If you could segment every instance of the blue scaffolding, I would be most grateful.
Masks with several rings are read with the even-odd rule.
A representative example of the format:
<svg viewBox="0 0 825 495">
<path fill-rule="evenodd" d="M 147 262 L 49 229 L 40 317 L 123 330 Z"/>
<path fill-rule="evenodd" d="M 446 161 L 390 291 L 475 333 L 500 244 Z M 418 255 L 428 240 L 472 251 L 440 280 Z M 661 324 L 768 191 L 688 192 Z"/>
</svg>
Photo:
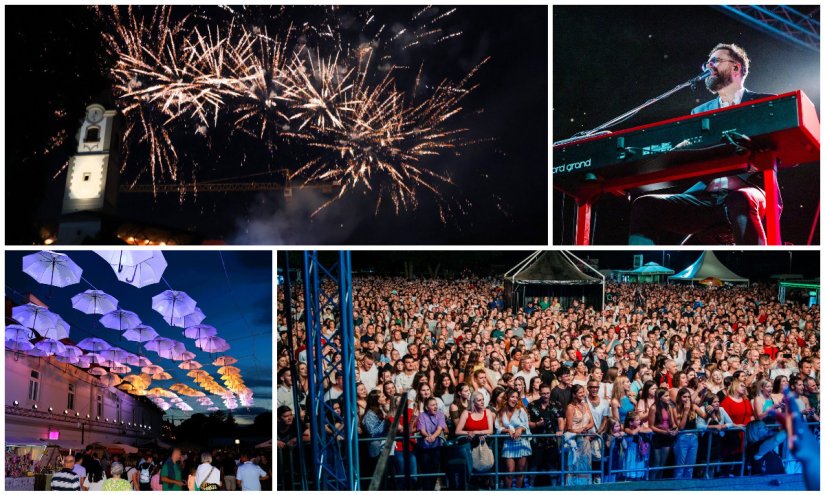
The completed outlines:
<svg viewBox="0 0 825 495">
<path fill-rule="evenodd" d="M 755 28 L 781 39 L 816 52 L 819 52 L 820 36 L 820 23 L 818 19 L 819 11 L 817 10 L 807 15 L 789 6 L 783 5 L 765 5 L 761 6 L 753 5 L 723 5 L 716 7 L 721 11 Z"/>
<path fill-rule="evenodd" d="M 358 422 L 355 383 L 354 330 L 352 307 L 352 290 L 351 257 L 349 251 L 338 251 L 337 261 L 328 266 L 323 264 L 317 251 L 304 251 L 305 313 L 307 336 L 307 358 L 309 389 L 307 400 L 311 430 L 312 457 L 313 463 L 312 480 L 317 490 L 359 490 L 358 437 Z M 333 384 L 338 376 L 343 376 L 343 392 L 339 399 L 341 406 L 341 414 L 336 413 L 328 401 L 324 383 Z M 331 332 L 328 327 L 326 335 L 324 325 L 330 320 L 327 309 L 338 319 L 339 323 Z M 321 253 L 327 256 L 333 253 Z"/>
</svg>

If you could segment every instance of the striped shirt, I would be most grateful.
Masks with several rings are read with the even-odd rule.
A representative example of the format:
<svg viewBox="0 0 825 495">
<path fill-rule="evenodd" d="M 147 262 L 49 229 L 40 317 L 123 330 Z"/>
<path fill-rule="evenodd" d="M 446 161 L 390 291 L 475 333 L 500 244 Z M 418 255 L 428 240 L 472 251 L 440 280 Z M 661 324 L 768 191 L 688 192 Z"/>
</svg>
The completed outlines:
<svg viewBox="0 0 825 495">
<path fill-rule="evenodd" d="M 54 474 L 50 485 L 52 491 L 80 491 L 80 480 L 78 475 L 71 470 L 65 468 Z"/>
</svg>

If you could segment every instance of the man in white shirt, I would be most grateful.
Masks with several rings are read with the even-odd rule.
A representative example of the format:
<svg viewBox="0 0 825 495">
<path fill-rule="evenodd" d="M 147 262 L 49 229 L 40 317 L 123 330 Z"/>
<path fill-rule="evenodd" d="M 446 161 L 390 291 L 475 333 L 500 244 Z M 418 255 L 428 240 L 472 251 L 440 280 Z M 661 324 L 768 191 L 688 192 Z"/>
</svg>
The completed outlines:
<svg viewBox="0 0 825 495">
<path fill-rule="evenodd" d="M 366 388 L 368 393 L 376 388 L 378 380 L 378 368 L 374 363 L 373 357 L 369 354 L 365 354 L 360 364 L 360 381 Z"/>
<path fill-rule="evenodd" d="M 295 413 L 293 390 L 292 387 L 291 370 L 287 369 L 283 369 L 278 371 L 278 375 L 277 404 L 278 407 L 285 405 L 289 407 Z"/>
<path fill-rule="evenodd" d="M 394 383 L 398 393 L 405 393 L 409 391 L 415 376 L 415 363 L 414 358 L 408 354 L 403 356 L 404 372 L 398 374 L 395 378 Z"/>
<path fill-rule="evenodd" d="M 520 376 L 524 378 L 526 384 L 529 386 L 533 377 L 538 376 L 538 373 L 533 366 L 533 359 L 529 354 L 525 354 L 521 359 L 519 365 L 519 370 L 515 376 L 518 377 Z"/>
<path fill-rule="evenodd" d="M 253 463 L 248 454 L 242 454 L 240 459 L 241 463 L 238 468 L 237 473 L 237 481 L 240 485 L 243 491 L 261 491 L 261 480 L 269 479 L 269 475 L 262 469 L 257 464 Z"/>
</svg>

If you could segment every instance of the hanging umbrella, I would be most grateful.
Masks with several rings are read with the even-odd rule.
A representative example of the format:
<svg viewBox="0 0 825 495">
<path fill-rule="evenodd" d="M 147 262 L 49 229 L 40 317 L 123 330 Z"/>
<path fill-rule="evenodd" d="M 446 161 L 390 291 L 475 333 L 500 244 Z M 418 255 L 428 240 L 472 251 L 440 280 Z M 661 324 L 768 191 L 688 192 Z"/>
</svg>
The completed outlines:
<svg viewBox="0 0 825 495">
<path fill-rule="evenodd" d="M 103 340 L 95 337 L 91 337 L 81 340 L 77 345 L 77 347 L 89 351 L 95 352 L 95 353 L 106 350 L 111 348 L 110 344 Z"/>
<path fill-rule="evenodd" d="M 150 365 L 145 367 L 144 367 L 140 370 L 144 373 L 149 374 L 147 375 L 152 375 L 163 372 L 165 370 L 161 367 L 156 365 Z"/>
<path fill-rule="evenodd" d="M 118 280 L 140 288 L 160 282 L 164 272 L 167 267 L 167 263 L 161 251 L 147 251 L 152 256 L 129 266 L 123 266 L 119 271 L 117 265 L 112 265 Z"/>
<path fill-rule="evenodd" d="M 76 346 L 68 345 L 64 345 L 64 351 L 62 355 L 70 357 L 78 358 L 83 355 L 83 351 Z"/>
<path fill-rule="evenodd" d="M 34 345 L 27 341 L 23 341 L 5 340 L 5 346 L 7 350 L 15 351 L 15 353 L 26 352 L 34 349 Z"/>
<path fill-rule="evenodd" d="M 104 368 L 97 366 L 95 367 L 89 368 L 88 373 L 96 376 L 103 376 L 108 374 L 108 373 Z"/>
<path fill-rule="evenodd" d="M 134 250 L 94 250 L 94 252 L 103 258 L 114 269 L 115 273 L 121 272 L 129 267 L 133 267 L 153 257 L 154 251 Z"/>
<path fill-rule="evenodd" d="M 236 375 L 240 374 L 240 369 L 236 367 L 232 366 L 223 366 L 217 370 L 219 374 L 224 375 Z"/>
<path fill-rule="evenodd" d="M 28 303 L 23 305 L 12 308 L 12 318 L 24 326 L 39 331 L 45 328 L 54 327 L 57 321 L 60 317 L 46 308 L 32 303 Z"/>
<path fill-rule="evenodd" d="M 172 359 L 177 356 L 186 351 L 185 345 L 181 342 L 173 341 L 173 344 L 169 345 L 161 345 L 158 352 L 157 352 L 159 356 L 168 359 Z"/>
<path fill-rule="evenodd" d="M 112 373 L 99 377 L 100 382 L 105 386 L 111 387 L 116 386 L 122 383 L 122 379 L 118 376 Z"/>
<path fill-rule="evenodd" d="M 30 350 L 26 351 L 26 354 L 30 356 L 37 357 L 47 357 L 48 355 L 46 352 L 41 349 L 35 348 Z"/>
<path fill-rule="evenodd" d="M 167 290 L 152 298 L 152 308 L 162 315 L 167 322 L 171 318 L 178 317 L 182 317 L 193 312 L 196 305 L 196 301 L 183 291 Z"/>
<path fill-rule="evenodd" d="M 58 287 L 65 287 L 79 282 L 81 278 L 82 269 L 70 259 L 67 255 L 51 251 L 42 251 L 37 253 L 25 256 L 22 260 L 22 265 L 23 271 L 35 279 L 39 283 L 46 284 Z"/>
<path fill-rule="evenodd" d="M 35 347 L 45 352 L 49 355 L 63 355 L 66 349 L 64 344 L 56 340 L 50 339 L 45 339 L 35 344 Z"/>
<path fill-rule="evenodd" d="M 180 327 L 184 328 L 200 324 L 206 317 L 200 308 L 196 307 L 193 312 L 182 317 L 175 317 L 166 319 L 170 326 Z"/>
<path fill-rule="evenodd" d="M 109 349 L 105 350 L 100 353 L 100 356 L 108 360 L 120 362 L 125 362 L 131 354 L 129 352 L 117 347 L 112 347 Z"/>
<path fill-rule="evenodd" d="M 188 370 L 193 370 L 202 368 L 202 365 L 196 361 L 192 360 L 187 360 L 189 361 L 183 361 L 177 366 L 181 369 Z"/>
<path fill-rule="evenodd" d="M 173 354 L 170 358 L 174 361 L 187 361 L 191 360 L 195 358 L 195 354 L 189 351 L 184 351 L 177 354 Z"/>
<path fill-rule="evenodd" d="M 210 337 L 206 337 L 196 340 L 196 346 L 201 349 L 205 352 L 213 353 L 214 352 L 223 352 L 229 349 L 230 347 L 226 341 L 222 337 L 212 336 Z"/>
<path fill-rule="evenodd" d="M 5 340 L 17 341 L 19 342 L 32 340 L 33 336 L 32 330 L 28 328 L 21 325 L 13 324 L 8 324 L 5 329 Z"/>
<path fill-rule="evenodd" d="M 132 384 L 128 383 L 121 383 L 115 387 L 117 388 L 128 393 L 131 393 L 135 388 Z"/>
<path fill-rule="evenodd" d="M 172 375 L 167 372 L 164 372 L 166 371 L 155 374 L 152 375 L 152 379 L 160 381 L 172 379 Z"/>
<path fill-rule="evenodd" d="M 55 358 L 58 361 L 67 364 L 76 364 L 80 361 L 78 357 L 70 356 L 56 355 Z"/>
<path fill-rule="evenodd" d="M 144 346 L 145 349 L 153 351 L 158 352 L 162 350 L 169 349 L 180 343 L 180 342 L 164 337 L 159 336 L 147 342 Z"/>
<path fill-rule="evenodd" d="M 232 356 L 224 355 L 226 356 L 221 356 L 216 359 L 212 364 L 216 366 L 225 366 L 234 364 L 238 362 L 238 360 Z"/>
<path fill-rule="evenodd" d="M 127 374 L 131 372 L 131 368 L 124 364 L 120 364 L 119 362 L 119 364 L 110 368 L 110 373 L 125 374 Z"/>
<path fill-rule="evenodd" d="M 115 309 L 115 310 L 105 314 L 100 318 L 100 322 L 104 327 L 115 330 L 122 331 L 128 330 L 136 327 L 142 323 L 139 317 L 136 313 L 122 309 Z"/>
<path fill-rule="evenodd" d="M 123 337 L 130 341 L 142 343 L 148 342 L 158 337 L 158 333 L 151 327 L 147 325 L 139 325 L 128 330 L 123 333 Z"/>
<path fill-rule="evenodd" d="M 185 337 L 192 339 L 199 339 L 216 335 L 218 330 L 213 326 L 206 324 L 199 324 L 186 328 L 183 333 Z"/>
<path fill-rule="evenodd" d="M 48 326 L 37 331 L 43 337 L 58 340 L 64 339 L 69 337 L 69 325 L 60 317 L 58 315 L 54 322 L 53 326 Z"/>
<path fill-rule="evenodd" d="M 153 363 L 149 359 L 144 356 L 139 356 L 131 354 L 126 361 L 126 363 L 132 366 L 137 366 L 141 367 L 150 365 Z"/>
<path fill-rule="evenodd" d="M 90 289 L 76 295 L 71 298 L 73 308 L 77 309 L 82 312 L 88 314 L 106 314 L 116 310 L 118 304 L 118 300 L 102 291 L 94 289 Z"/>
<path fill-rule="evenodd" d="M 217 407 L 212 406 L 207 408 L 208 411 L 219 411 L 220 409 L 221 408 Z"/>
</svg>

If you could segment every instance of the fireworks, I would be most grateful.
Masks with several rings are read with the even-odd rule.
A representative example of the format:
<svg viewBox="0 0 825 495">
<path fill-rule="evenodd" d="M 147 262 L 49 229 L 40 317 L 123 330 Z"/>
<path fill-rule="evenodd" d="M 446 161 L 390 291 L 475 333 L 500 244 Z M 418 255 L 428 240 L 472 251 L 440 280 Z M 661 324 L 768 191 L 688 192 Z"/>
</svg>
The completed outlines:
<svg viewBox="0 0 825 495">
<path fill-rule="evenodd" d="M 301 183 L 332 182 L 339 186 L 338 194 L 312 214 L 360 187 L 374 194 L 377 213 L 386 197 L 397 213 L 419 206 L 418 191 L 428 191 L 441 208 L 442 220 L 450 206 L 441 189 L 454 183 L 449 174 L 428 167 L 433 158 L 449 153 L 468 143 L 461 138 L 467 129 L 449 127 L 450 121 L 462 111 L 461 102 L 474 88 L 469 82 L 484 60 L 458 83 L 444 80 L 433 86 L 422 85 L 423 63 L 418 65 L 414 83 L 403 89 L 399 73 L 411 69 L 394 61 L 394 54 L 407 52 L 424 43 L 437 44 L 458 37 L 461 32 L 446 32 L 436 25 L 456 9 L 440 13 L 429 7 L 419 10 L 405 27 L 381 25 L 370 11 L 360 12 L 360 19 L 328 6 L 322 23 L 301 20 L 302 9 L 271 9 L 261 22 L 261 11 L 224 9 L 228 19 L 214 22 L 211 16 L 192 14 L 180 17 L 167 6 L 150 10 L 114 7 L 110 10 L 98 8 L 98 13 L 112 28 L 103 38 L 112 55 L 115 95 L 126 122 L 123 150 L 128 163 L 128 151 L 145 147 L 149 156 L 131 182 L 135 183 L 148 173 L 154 185 L 170 181 L 185 182 L 194 178 L 196 165 L 181 152 L 180 139 L 209 139 L 217 129 L 228 129 L 252 137 L 274 155 L 285 147 L 302 150 L 294 156 L 290 179 Z M 359 42 L 350 42 L 342 33 L 351 24 L 360 24 Z M 280 163 L 288 160 L 283 156 L 273 156 Z"/>
</svg>

